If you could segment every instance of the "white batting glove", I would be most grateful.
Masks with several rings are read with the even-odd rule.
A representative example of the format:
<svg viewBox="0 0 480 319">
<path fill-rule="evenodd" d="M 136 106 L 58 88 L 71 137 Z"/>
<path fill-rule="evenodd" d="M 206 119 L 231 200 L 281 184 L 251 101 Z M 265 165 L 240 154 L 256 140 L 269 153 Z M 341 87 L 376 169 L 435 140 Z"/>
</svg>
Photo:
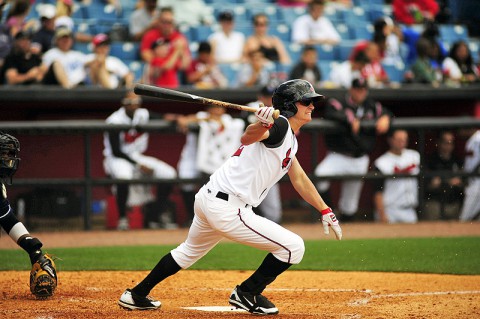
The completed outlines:
<svg viewBox="0 0 480 319">
<path fill-rule="evenodd" d="M 274 121 L 273 117 L 274 111 L 275 110 L 273 107 L 269 107 L 261 106 L 255 113 L 256 118 L 259 120 L 264 127 L 270 129 L 273 125 Z"/>
<path fill-rule="evenodd" d="M 324 232 L 327 236 L 329 233 L 329 227 L 331 227 L 335 234 L 337 240 L 341 240 L 342 238 L 342 230 L 336 217 L 331 208 L 328 208 L 321 211 L 322 215 L 322 222 L 324 230 Z"/>
</svg>

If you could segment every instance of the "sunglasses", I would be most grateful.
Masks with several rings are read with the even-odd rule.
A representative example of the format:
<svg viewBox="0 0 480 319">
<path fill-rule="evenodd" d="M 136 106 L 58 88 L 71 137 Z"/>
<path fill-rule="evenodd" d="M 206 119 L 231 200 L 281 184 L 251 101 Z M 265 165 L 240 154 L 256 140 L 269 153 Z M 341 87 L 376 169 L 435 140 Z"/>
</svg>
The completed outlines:
<svg viewBox="0 0 480 319">
<path fill-rule="evenodd" d="M 270 24 L 267 22 L 255 22 L 254 25 L 257 26 L 267 26 Z"/>
<path fill-rule="evenodd" d="M 173 25 L 174 23 L 174 21 L 172 20 L 161 20 L 160 22 L 163 24 L 169 25 Z"/>
<path fill-rule="evenodd" d="M 296 102 L 298 102 L 302 105 L 307 107 L 311 104 L 317 101 L 315 98 L 315 100 L 311 98 L 303 98 L 300 100 Z"/>
<path fill-rule="evenodd" d="M 142 103 L 142 99 L 140 98 L 125 98 L 122 100 L 122 104 L 125 106 L 134 105 L 141 105 Z"/>
</svg>

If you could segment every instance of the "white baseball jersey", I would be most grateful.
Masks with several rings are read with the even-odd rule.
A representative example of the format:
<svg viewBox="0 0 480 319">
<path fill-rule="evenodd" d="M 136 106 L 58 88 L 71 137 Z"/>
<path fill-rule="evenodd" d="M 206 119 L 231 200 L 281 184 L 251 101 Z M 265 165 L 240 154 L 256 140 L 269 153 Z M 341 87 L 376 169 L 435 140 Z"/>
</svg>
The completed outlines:
<svg viewBox="0 0 480 319">
<path fill-rule="evenodd" d="M 468 179 L 468 184 L 465 189 L 465 195 L 460 218 L 461 221 L 466 221 L 473 220 L 480 212 L 480 202 L 478 199 L 480 196 L 480 177 L 472 177 Z M 480 164 L 480 130 L 477 130 L 468 140 L 465 146 L 466 154 L 464 166 L 464 170 L 467 172 L 472 172 L 476 170 Z"/>
<path fill-rule="evenodd" d="M 390 178 L 385 180 L 383 191 L 383 200 L 386 214 L 389 222 L 416 222 L 417 218 L 415 209 L 418 204 L 418 183 L 417 178 L 398 178 L 394 179 Z M 401 155 L 397 155 L 390 152 L 387 152 L 375 160 L 374 164 L 382 173 L 387 175 L 404 173 L 410 175 L 418 175 L 420 163 L 420 155 L 417 151 L 409 149 L 404 149 Z"/>
<path fill-rule="evenodd" d="M 136 131 L 137 130 L 133 128 L 126 132 L 120 132 L 120 150 L 134 159 L 137 154 L 141 154 L 147 151 L 149 135 L 148 133 L 140 133 Z M 142 124 L 146 124 L 149 120 L 149 113 L 147 109 L 141 108 L 136 110 L 132 119 L 126 113 L 124 108 L 122 107 L 109 116 L 106 120 L 106 124 L 123 124 L 135 126 Z M 104 134 L 104 156 L 108 157 L 113 155 L 108 136 L 108 134 Z"/>
</svg>

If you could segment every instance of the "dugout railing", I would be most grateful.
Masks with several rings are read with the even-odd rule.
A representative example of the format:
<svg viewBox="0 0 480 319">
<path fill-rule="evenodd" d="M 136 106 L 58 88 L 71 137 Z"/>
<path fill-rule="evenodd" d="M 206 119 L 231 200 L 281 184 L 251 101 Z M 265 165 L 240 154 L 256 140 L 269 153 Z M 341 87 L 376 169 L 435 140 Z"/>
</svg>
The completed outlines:
<svg viewBox="0 0 480 319">
<path fill-rule="evenodd" d="M 91 141 L 92 135 L 112 131 L 128 130 L 132 127 L 127 125 L 110 125 L 106 126 L 103 120 L 61 120 L 59 121 L 18 121 L 0 122 L 0 130 L 13 134 L 38 135 L 77 134 L 83 136 L 84 158 L 84 173 L 82 177 L 76 178 L 15 178 L 15 183 L 9 187 L 19 187 L 58 186 L 70 187 L 74 186 L 83 188 L 83 230 L 91 230 L 92 202 L 92 193 L 93 187 L 125 183 L 130 184 L 186 183 L 199 182 L 195 179 L 163 179 L 147 178 L 128 180 L 121 180 L 104 177 L 92 177 L 92 162 Z M 421 164 L 425 163 L 425 155 L 426 136 L 428 132 L 449 129 L 457 129 L 480 128 L 480 119 L 472 117 L 457 117 L 453 118 L 439 117 L 419 118 L 408 117 L 404 118 L 396 118 L 392 123 L 392 128 L 402 128 L 417 134 L 417 149 L 421 155 Z M 342 130 L 343 128 L 330 121 L 319 119 L 315 119 L 302 128 L 302 132 L 311 134 L 311 163 L 314 168 L 319 162 L 319 142 L 322 134 L 329 131 Z M 370 180 L 382 178 L 403 178 L 412 176 L 398 175 L 382 175 L 372 172 L 365 175 L 322 176 L 318 177 L 309 174 L 313 181 L 324 180 L 340 180 L 357 179 Z M 423 207 L 424 189 L 424 179 L 434 175 L 469 177 L 474 174 L 439 172 L 432 173 L 425 171 L 424 165 L 420 165 L 420 172 L 417 176 L 419 180 L 419 207 Z M 147 132 L 166 133 L 176 132 L 175 124 L 161 120 L 154 120 L 147 124 L 135 127 L 139 130 Z M 361 125 L 366 128 L 373 128 L 374 122 L 366 122 Z M 288 180 L 287 176 L 282 181 Z"/>
</svg>

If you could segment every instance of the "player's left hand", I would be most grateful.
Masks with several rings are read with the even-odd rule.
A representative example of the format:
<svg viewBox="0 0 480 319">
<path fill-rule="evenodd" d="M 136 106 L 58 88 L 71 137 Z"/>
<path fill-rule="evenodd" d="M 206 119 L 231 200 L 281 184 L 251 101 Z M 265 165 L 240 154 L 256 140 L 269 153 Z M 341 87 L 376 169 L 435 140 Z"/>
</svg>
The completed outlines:
<svg viewBox="0 0 480 319">
<path fill-rule="evenodd" d="M 342 230 L 336 217 L 331 208 L 322 211 L 322 222 L 324 230 L 324 232 L 327 236 L 329 233 L 329 228 L 331 227 L 335 234 L 337 240 L 341 240 L 342 238 Z"/>
</svg>

